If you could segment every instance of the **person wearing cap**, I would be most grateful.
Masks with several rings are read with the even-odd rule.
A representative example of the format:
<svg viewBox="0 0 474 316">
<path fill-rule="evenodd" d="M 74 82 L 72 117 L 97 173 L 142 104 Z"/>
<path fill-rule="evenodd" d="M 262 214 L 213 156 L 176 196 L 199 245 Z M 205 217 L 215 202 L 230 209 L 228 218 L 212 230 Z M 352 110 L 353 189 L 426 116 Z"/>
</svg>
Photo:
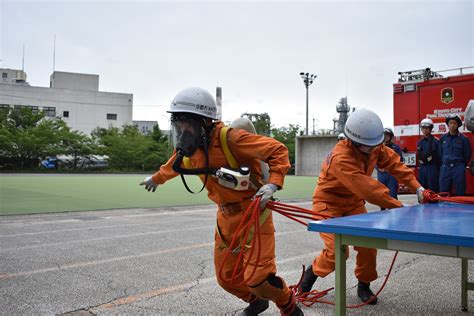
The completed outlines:
<svg viewBox="0 0 474 316">
<path fill-rule="evenodd" d="M 434 125 L 432 119 L 426 118 L 420 122 L 420 128 L 422 133 L 422 137 L 417 144 L 417 157 L 419 165 L 418 179 L 422 186 L 435 192 L 439 192 L 439 170 L 440 166 L 439 151 L 439 140 L 431 134 Z"/>
<path fill-rule="evenodd" d="M 439 155 L 441 159 L 441 164 L 439 182 L 439 188 L 440 192 L 453 192 L 456 196 L 461 196 L 465 195 L 466 187 L 466 167 L 471 159 L 472 151 L 471 145 L 467 137 L 460 133 L 459 129 L 462 125 L 461 118 L 456 114 L 451 114 L 446 117 L 446 122 L 449 131 L 440 138 Z"/>
<path fill-rule="evenodd" d="M 397 199 L 398 195 L 398 183 L 397 179 L 384 169 L 380 167 L 376 167 L 377 171 L 377 177 L 379 181 L 389 188 L 390 194 L 393 198 Z M 392 128 L 384 128 L 384 139 L 383 144 L 388 147 L 395 151 L 399 156 L 401 162 L 405 162 L 404 161 L 401 149 L 398 145 L 392 142 L 394 135 Z"/>
<path fill-rule="evenodd" d="M 266 204 L 277 190 L 282 188 L 285 176 L 290 167 L 287 148 L 280 142 L 272 138 L 250 133 L 242 129 L 227 129 L 217 117 L 217 108 L 213 96 L 206 90 L 199 88 L 188 88 L 178 93 L 171 103 L 170 108 L 174 147 L 174 152 L 170 159 L 153 175 L 145 178 L 140 184 L 145 186 L 145 190 L 155 192 L 158 186 L 175 177 L 180 175 L 187 190 L 191 192 L 185 181 L 184 174 L 199 175 L 203 183 L 202 189 L 207 188 L 209 199 L 217 204 L 217 222 L 214 247 L 214 264 L 218 283 L 226 291 L 248 303 L 240 315 L 256 315 L 266 310 L 269 306 L 269 301 L 274 301 L 282 315 L 303 315 L 292 292 L 281 277 L 277 275 L 275 256 L 275 231 L 271 211 L 264 210 Z M 262 211 L 260 218 L 260 247 L 257 243 L 253 252 L 261 254 L 258 262 L 249 247 L 232 249 L 232 253 L 225 260 L 228 249 L 246 210 L 255 196 L 261 197 L 259 206 Z M 234 162 L 229 161 L 227 147 L 240 167 L 245 166 L 247 176 L 249 169 L 251 186 L 238 189 L 219 179 L 217 171 L 230 167 Z M 262 161 L 269 165 L 268 183 L 263 183 L 261 165 Z M 236 264 L 239 264 L 234 282 L 230 281 Z M 238 263 L 238 256 L 243 251 L 244 262 Z M 241 271 L 248 262 L 248 269 Z M 257 269 L 252 273 L 254 265 Z"/>
<path fill-rule="evenodd" d="M 424 189 L 416 179 L 413 171 L 400 161 L 399 155 L 387 146 L 383 145 L 384 133 L 382 122 L 377 114 L 367 109 L 359 109 L 351 114 L 346 123 L 344 130 L 347 139 L 338 142 L 323 162 L 317 185 L 313 197 L 313 211 L 317 213 L 316 220 L 367 213 L 365 201 L 387 209 L 401 207 L 402 203 L 390 195 L 389 189 L 371 176 L 376 165 L 385 169 L 398 180 L 417 192 L 418 201 L 422 203 Z M 376 263 L 377 250 L 363 247 L 353 247 L 357 253 L 355 275 L 358 280 L 357 293 L 361 300 L 370 304 L 376 304 L 377 300 L 370 288 L 370 283 L 377 278 Z M 335 268 L 334 234 L 326 233 L 319 233 L 324 242 L 324 248 L 305 271 L 301 285 L 301 292 L 309 292 L 318 277 L 324 277 L 333 272 Z M 346 257 L 350 252 L 346 247 Z"/>
</svg>

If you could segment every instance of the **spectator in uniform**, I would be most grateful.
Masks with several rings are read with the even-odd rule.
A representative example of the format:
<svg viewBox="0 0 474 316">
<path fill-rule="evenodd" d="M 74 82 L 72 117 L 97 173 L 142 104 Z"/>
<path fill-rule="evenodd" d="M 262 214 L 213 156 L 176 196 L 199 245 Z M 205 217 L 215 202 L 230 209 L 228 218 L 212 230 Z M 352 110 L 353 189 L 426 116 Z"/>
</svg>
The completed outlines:
<svg viewBox="0 0 474 316">
<path fill-rule="evenodd" d="M 471 145 L 467 137 L 460 133 L 458 129 L 462 126 L 462 122 L 460 118 L 457 114 L 451 114 L 446 117 L 446 123 L 449 131 L 440 138 L 439 155 L 441 159 L 441 165 L 439 181 L 439 186 L 440 192 L 451 192 L 453 190 L 455 195 L 460 196 L 465 195 L 466 187 L 466 167 L 470 160 L 472 152 Z"/>
<path fill-rule="evenodd" d="M 419 164 L 419 181 L 424 188 L 427 188 L 435 192 L 439 192 L 439 170 L 440 166 L 439 151 L 439 140 L 431 134 L 434 125 L 432 119 L 426 118 L 421 121 L 420 126 L 423 135 L 417 144 L 417 157 Z"/>
<path fill-rule="evenodd" d="M 390 194 L 393 198 L 397 199 L 398 187 L 398 182 L 396 178 L 391 175 L 383 168 L 377 167 L 377 179 L 382 183 L 389 188 Z M 384 128 L 384 145 L 388 147 L 397 153 L 400 157 L 400 162 L 404 162 L 403 156 L 400 147 L 396 144 L 392 142 L 394 135 L 393 130 L 389 128 Z"/>
</svg>

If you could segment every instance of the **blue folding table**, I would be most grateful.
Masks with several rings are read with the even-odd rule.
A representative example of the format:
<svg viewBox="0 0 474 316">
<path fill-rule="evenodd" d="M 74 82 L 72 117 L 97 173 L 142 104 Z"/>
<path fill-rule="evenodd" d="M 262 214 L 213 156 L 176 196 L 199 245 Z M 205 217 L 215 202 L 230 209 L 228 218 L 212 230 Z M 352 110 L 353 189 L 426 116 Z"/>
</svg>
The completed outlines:
<svg viewBox="0 0 474 316">
<path fill-rule="evenodd" d="M 437 204 L 425 204 L 377 212 L 310 222 L 307 230 L 335 234 L 336 278 L 336 315 L 345 315 L 346 309 L 346 270 L 345 247 L 349 245 L 392 250 L 461 258 L 462 273 L 461 278 L 462 283 L 461 306 L 463 310 L 468 310 L 468 290 L 474 290 L 474 283 L 468 282 L 468 259 L 474 259 L 474 205 L 449 203 L 439 203 Z"/>
</svg>

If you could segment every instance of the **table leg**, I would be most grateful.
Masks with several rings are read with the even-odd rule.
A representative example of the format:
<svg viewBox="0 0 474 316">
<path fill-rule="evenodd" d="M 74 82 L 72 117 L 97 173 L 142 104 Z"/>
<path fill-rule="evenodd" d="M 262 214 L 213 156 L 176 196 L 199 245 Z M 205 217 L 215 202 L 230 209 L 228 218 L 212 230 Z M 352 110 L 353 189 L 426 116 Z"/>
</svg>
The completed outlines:
<svg viewBox="0 0 474 316">
<path fill-rule="evenodd" d="M 335 241 L 336 277 L 336 285 L 335 283 L 336 291 L 336 315 L 346 315 L 346 268 L 345 247 L 342 243 L 342 236 L 339 234 L 335 234 Z"/>
<path fill-rule="evenodd" d="M 467 311 L 468 309 L 468 259 L 462 258 L 462 265 L 461 280 L 462 284 L 461 297 L 461 303 L 462 311 Z"/>
</svg>

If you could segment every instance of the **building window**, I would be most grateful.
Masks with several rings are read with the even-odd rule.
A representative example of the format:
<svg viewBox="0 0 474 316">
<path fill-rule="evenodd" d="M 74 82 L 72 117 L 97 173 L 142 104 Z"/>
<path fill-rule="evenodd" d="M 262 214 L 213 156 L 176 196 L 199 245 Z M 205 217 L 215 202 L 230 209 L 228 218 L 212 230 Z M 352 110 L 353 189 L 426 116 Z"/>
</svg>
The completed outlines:
<svg viewBox="0 0 474 316">
<path fill-rule="evenodd" d="M 2 72 L 2 78 L 5 79 L 8 77 L 8 74 L 4 72 L 3 74 Z"/>
<path fill-rule="evenodd" d="M 34 114 L 38 114 L 39 112 L 39 108 L 38 106 L 24 105 L 14 105 L 14 109 L 18 110 L 19 109 L 30 109 L 33 115 Z"/>
<path fill-rule="evenodd" d="M 113 114 L 107 113 L 107 120 L 117 120 L 117 114 Z"/>
<path fill-rule="evenodd" d="M 56 115 L 56 108 L 54 107 L 43 107 L 43 111 L 45 116 L 50 117 L 55 117 Z"/>
<path fill-rule="evenodd" d="M 69 118 L 69 111 L 63 111 L 63 117 L 65 118 Z"/>
</svg>

